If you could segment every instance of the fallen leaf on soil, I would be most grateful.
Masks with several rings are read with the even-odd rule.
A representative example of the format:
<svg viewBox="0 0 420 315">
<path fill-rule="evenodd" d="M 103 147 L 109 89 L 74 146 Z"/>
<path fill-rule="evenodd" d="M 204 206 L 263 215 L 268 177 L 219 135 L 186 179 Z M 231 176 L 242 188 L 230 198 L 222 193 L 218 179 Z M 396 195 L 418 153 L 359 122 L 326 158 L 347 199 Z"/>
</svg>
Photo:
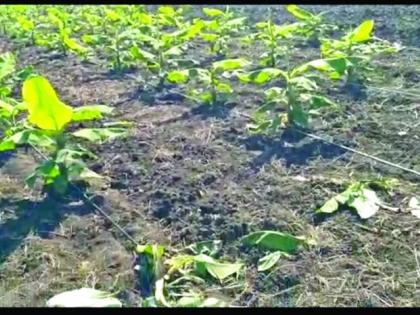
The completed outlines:
<svg viewBox="0 0 420 315">
<path fill-rule="evenodd" d="M 47 301 L 47 307 L 122 307 L 122 303 L 117 299 L 113 297 L 110 293 L 89 288 L 75 289 L 77 290 L 67 291 L 56 295 Z"/>
</svg>

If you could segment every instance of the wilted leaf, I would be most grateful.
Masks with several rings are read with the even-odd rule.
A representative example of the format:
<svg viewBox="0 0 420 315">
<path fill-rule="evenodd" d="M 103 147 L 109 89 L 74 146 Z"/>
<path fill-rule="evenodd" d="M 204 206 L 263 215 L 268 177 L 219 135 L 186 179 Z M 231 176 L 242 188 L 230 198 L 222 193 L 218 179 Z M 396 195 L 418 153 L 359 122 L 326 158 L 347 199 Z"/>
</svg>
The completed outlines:
<svg viewBox="0 0 420 315">
<path fill-rule="evenodd" d="M 278 251 L 268 254 L 260 259 L 259 258 L 258 265 L 258 271 L 264 271 L 268 270 L 274 266 L 278 261 L 281 257 L 281 254 L 283 254 L 279 251 Z"/>
<path fill-rule="evenodd" d="M 87 121 L 92 120 L 99 119 L 103 117 L 103 114 L 108 114 L 112 113 L 113 109 L 114 108 L 104 105 L 87 105 L 89 106 L 84 106 L 76 108 L 73 109 L 73 115 L 72 120 L 76 122 L 79 121 Z"/>
<path fill-rule="evenodd" d="M 62 129 L 67 123 L 71 122 L 73 113 L 73 109 L 60 101 L 54 89 L 51 85 L 48 80 L 41 76 L 36 76 L 25 80 L 22 90 L 23 98 L 24 101 L 27 105 L 29 113 L 28 120 L 33 124 L 42 129 L 58 131 Z"/>
<path fill-rule="evenodd" d="M 89 288 L 83 288 L 74 290 L 61 293 L 53 297 L 47 301 L 47 307 L 122 307 L 122 303 L 117 299 L 113 297 L 110 293 Z"/>
<path fill-rule="evenodd" d="M 126 135 L 127 131 L 126 129 L 122 128 L 83 128 L 85 129 L 80 129 L 72 133 L 73 136 L 83 138 L 93 142 L 102 143 L 106 141 L 110 140 Z"/>
<path fill-rule="evenodd" d="M 379 209 L 380 200 L 379 199 L 374 191 L 366 188 L 362 188 L 357 197 L 356 197 L 347 204 L 356 209 L 357 213 L 362 219 L 366 219 L 374 215 Z"/>
<path fill-rule="evenodd" d="M 196 269 L 200 272 L 198 273 L 203 273 L 203 271 L 207 271 L 210 275 L 217 279 L 222 280 L 234 274 L 238 274 L 244 264 L 237 263 L 235 264 L 227 263 L 221 263 L 211 257 L 204 254 L 201 254 L 194 257 L 195 265 L 196 263 Z"/>
<path fill-rule="evenodd" d="M 248 245 L 254 245 L 259 246 L 266 249 L 275 250 L 279 250 L 285 252 L 292 252 L 296 251 L 299 246 L 305 242 L 305 239 L 301 237 L 297 237 L 290 234 L 274 231 L 259 231 L 250 234 L 242 238 L 242 242 Z"/>
<path fill-rule="evenodd" d="M 216 70 L 228 71 L 243 68 L 250 64 L 247 60 L 238 58 L 240 59 L 228 59 L 220 61 L 214 62 L 212 67 Z"/>
<path fill-rule="evenodd" d="M 160 278 L 162 279 L 157 280 L 155 284 L 155 298 L 157 302 L 166 307 L 171 307 L 171 304 L 166 300 L 164 292 L 164 278 Z"/>
</svg>

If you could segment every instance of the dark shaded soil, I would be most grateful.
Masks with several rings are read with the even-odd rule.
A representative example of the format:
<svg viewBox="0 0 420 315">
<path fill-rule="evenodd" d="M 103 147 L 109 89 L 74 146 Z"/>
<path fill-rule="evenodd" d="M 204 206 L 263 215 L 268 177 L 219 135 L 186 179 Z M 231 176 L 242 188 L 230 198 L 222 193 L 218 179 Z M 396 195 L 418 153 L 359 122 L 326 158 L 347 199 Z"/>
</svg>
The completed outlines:
<svg viewBox="0 0 420 315">
<path fill-rule="evenodd" d="M 138 241 L 176 246 L 185 245 L 198 241 L 219 239 L 224 242 L 222 256 L 231 261 L 240 259 L 246 262 L 245 290 L 226 294 L 235 298 L 235 305 L 250 306 L 420 306 L 420 279 L 416 248 L 420 235 L 420 221 L 406 210 L 408 199 L 419 192 L 418 178 L 289 131 L 274 137 L 250 135 L 246 130 L 250 115 L 261 101 L 261 89 L 250 86 L 237 87 L 238 97 L 233 105 L 213 111 L 171 96 L 153 100 L 147 103 L 139 98 L 142 88 L 127 74 L 111 76 L 102 62 L 96 64 L 82 62 L 71 56 L 65 58 L 35 47 L 20 49 L 19 65 L 31 64 L 51 81 L 64 101 L 73 106 L 88 104 L 107 104 L 116 108 L 115 119 L 134 121 L 135 127 L 128 138 L 92 148 L 100 158 L 93 166 L 96 171 L 111 178 L 109 185 L 96 193 L 103 199 L 102 207 Z M 50 204 L 27 190 L 24 194 L 21 180 L 35 162 L 31 161 L 22 162 L 13 157 L 1 168 L 5 181 L 0 186 L 0 257 L 6 261 L 0 266 L 0 306 L 42 306 L 52 294 L 83 285 L 94 286 L 109 291 L 120 291 L 126 305 L 135 305 L 139 299 L 132 269 L 133 255 L 129 252 L 130 244 L 103 218 L 78 202 L 73 205 Z M 396 94 L 367 90 L 365 96 L 357 99 L 339 89 L 330 88 L 330 94 L 340 101 L 341 109 L 337 112 L 331 112 L 313 122 L 313 128 L 318 135 L 331 136 L 341 143 L 415 169 L 420 170 L 420 137 L 418 100 Z M 401 181 L 392 194 L 381 196 L 388 205 L 400 210 L 381 209 L 373 218 L 362 221 L 352 212 L 346 210 L 322 220 L 314 214 L 316 209 L 335 193 L 342 191 L 350 180 L 372 179 L 393 176 Z M 242 246 L 238 242 L 241 236 L 260 229 L 272 229 L 316 238 L 317 245 L 281 262 L 271 273 L 257 273 L 256 264 L 262 253 Z M 418 72 L 420 61 L 407 52 L 391 58 L 398 72 L 393 81 L 377 81 L 374 85 L 402 85 L 406 90 L 418 88 Z M 253 49 L 243 51 L 246 58 L 255 58 Z M 390 26 L 382 19 L 377 19 L 378 28 Z M 15 47 L 2 41 L 0 50 Z M 365 9 L 357 14 L 375 17 Z M 356 24 L 359 20 L 347 18 Z"/>
</svg>

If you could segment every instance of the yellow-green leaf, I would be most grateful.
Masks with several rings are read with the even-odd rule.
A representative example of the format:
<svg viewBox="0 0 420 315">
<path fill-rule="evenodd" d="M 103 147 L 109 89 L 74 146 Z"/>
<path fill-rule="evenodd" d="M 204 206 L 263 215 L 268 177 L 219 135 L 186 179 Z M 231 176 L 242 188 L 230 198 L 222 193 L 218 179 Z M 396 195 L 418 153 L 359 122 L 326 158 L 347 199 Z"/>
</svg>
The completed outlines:
<svg viewBox="0 0 420 315">
<path fill-rule="evenodd" d="M 24 101 L 27 105 L 29 113 L 28 121 L 41 129 L 59 131 L 68 123 L 72 121 L 73 109 L 69 106 L 60 101 L 54 89 L 47 79 L 41 76 L 36 76 L 28 79 L 24 82 L 22 92 Z"/>
</svg>

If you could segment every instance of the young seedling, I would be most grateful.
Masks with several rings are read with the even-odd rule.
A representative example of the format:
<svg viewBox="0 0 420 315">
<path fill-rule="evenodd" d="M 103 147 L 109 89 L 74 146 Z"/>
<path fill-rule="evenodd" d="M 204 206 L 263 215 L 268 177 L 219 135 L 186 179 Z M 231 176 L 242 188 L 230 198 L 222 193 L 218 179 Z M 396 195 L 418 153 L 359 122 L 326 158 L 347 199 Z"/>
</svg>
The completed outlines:
<svg viewBox="0 0 420 315">
<path fill-rule="evenodd" d="M 186 66 L 190 67 L 199 64 L 195 61 L 190 59 L 185 59 L 181 58 L 184 52 L 187 47 L 188 41 L 195 37 L 204 26 L 204 22 L 198 19 L 191 23 L 183 23 L 178 19 L 174 19 L 171 13 L 173 9 L 169 7 L 160 7 L 158 15 L 148 15 L 148 17 L 143 16 L 145 23 L 144 28 L 144 32 L 137 36 L 138 40 L 144 47 L 144 49 L 139 47 L 139 45 L 133 45 L 130 50 L 131 56 L 135 61 L 139 61 L 152 76 L 143 80 L 143 84 L 152 86 L 156 91 L 162 91 L 168 72 L 173 68 Z M 175 30 L 170 32 L 164 31 L 168 26 Z"/>
<path fill-rule="evenodd" d="M 200 34 L 200 38 L 205 41 L 211 43 L 210 52 L 217 54 L 217 57 L 226 58 L 229 51 L 229 44 L 236 35 L 241 31 L 245 29 L 245 25 L 246 17 L 235 17 L 235 13 L 227 5 L 225 11 L 212 8 L 203 8 L 203 13 L 213 20 L 205 21 L 205 27 Z"/>
<path fill-rule="evenodd" d="M 369 71 L 373 70 L 369 65 L 373 57 L 382 53 L 391 53 L 396 52 L 401 48 L 391 45 L 386 41 L 375 38 L 372 36 L 374 25 L 374 20 L 366 20 L 355 29 L 349 32 L 339 40 L 331 39 L 321 39 L 321 54 L 323 58 L 341 58 L 343 61 L 341 67 L 335 68 L 332 78 L 337 79 L 343 76 L 346 78 L 346 85 L 351 86 L 352 84 L 363 85 L 365 81 L 369 80 L 365 73 Z"/>
<path fill-rule="evenodd" d="M 319 47 L 320 43 L 320 38 L 324 38 L 328 33 L 337 29 L 336 26 L 324 23 L 322 17 L 326 12 L 322 12 L 318 14 L 314 14 L 308 11 L 303 9 L 296 5 L 288 5 L 285 9 L 291 14 L 298 20 L 301 25 L 298 31 L 298 35 L 301 35 L 308 42 L 310 46 Z"/>
<path fill-rule="evenodd" d="M 68 191 L 69 183 L 77 181 L 83 181 L 93 178 L 100 178 L 101 176 L 89 169 L 83 159 L 87 157 L 94 157 L 94 155 L 79 144 L 81 138 L 97 143 L 103 142 L 126 134 L 126 128 L 82 128 L 71 132 L 68 127 L 72 123 L 77 123 L 102 118 L 103 114 L 111 114 L 112 108 L 102 105 L 73 108 L 60 101 L 54 89 L 46 78 L 39 76 L 33 76 L 24 81 L 22 90 L 23 102 L 19 108 L 28 112 L 27 116 L 5 132 L 5 136 L 0 143 L 0 151 L 15 150 L 18 146 L 27 145 L 31 146 L 46 157 L 35 170 L 35 171 L 27 177 L 26 182 L 29 187 L 34 187 L 35 183 L 38 178 L 42 179 L 44 186 L 44 191 L 55 196 L 61 196 Z"/>
<path fill-rule="evenodd" d="M 308 120 L 311 115 L 318 115 L 318 111 L 324 107 L 336 107 L 336 104 L 328 98 L 318 92 L 319 88 L 317 84 L 318 75 L 310 70 L 324 70 L 321 65 L 330 67 L 330 63 L 324 60 L 317 60 L 304 64 L 288 71 L 284 71 L 276 68 L 266 68 L 248 73 L 244 73 L 237 75 L 242 82 L 262 85 L 279 78 L 283 83 L 283 87 L 273 87 L 268 89 L 264 92 L 265 96 L 265 102 L 256 112 L 254 117 L 256 124 L 251 126 L 251 130 L 258 132 L 276 132 L 280 127 L 284 127 L 288 125 L 294 125 L 305 128 L 308 126 Z M 277 110 L 280 105 L 285 112 L 279 114 Z"/>
<path fill-rule="evenodd" d="M 226 79 L 231 77 L 237 70 L 246 68 L 250 64 L 247 60 L 238 58 L 240 59 L 227 59 L 219 61 L 213 63 L 209 69 L 197 68 L 193 68 L 186 70 L 179 70 L 170 72 L 167 77 L 168 81 L 179 84 L 184 84 L 190 81 L 195 81 L 195 83 L 202 86 L 196 88 L 188 87 L 188 93 L 190 98 L 200 101 L 211 106 L 219 105 L 227 100 L 228 96 L 233 93 L 233 87 Z"/>
<path fill-rule="evenodd" d="M 260 57 L 260 65 L 268 67 L 278 67 L 280 59 L 283 64 L 289 65 L 290 61 L 290 57 L 292 54 L 293 43 L 292 41 L 301 27 L 301 23 L 296 23 L 280 25 L 274 24 L 272 18 L 272 12 L 270 9 L 268 21 L 264 22 L 260 22 L 256 24 L 256 28 L 260 30 L 257 33 L 249 35 L 251 39 L 261 40 L 266 48 L 266 51 Z"/>
</svg>

